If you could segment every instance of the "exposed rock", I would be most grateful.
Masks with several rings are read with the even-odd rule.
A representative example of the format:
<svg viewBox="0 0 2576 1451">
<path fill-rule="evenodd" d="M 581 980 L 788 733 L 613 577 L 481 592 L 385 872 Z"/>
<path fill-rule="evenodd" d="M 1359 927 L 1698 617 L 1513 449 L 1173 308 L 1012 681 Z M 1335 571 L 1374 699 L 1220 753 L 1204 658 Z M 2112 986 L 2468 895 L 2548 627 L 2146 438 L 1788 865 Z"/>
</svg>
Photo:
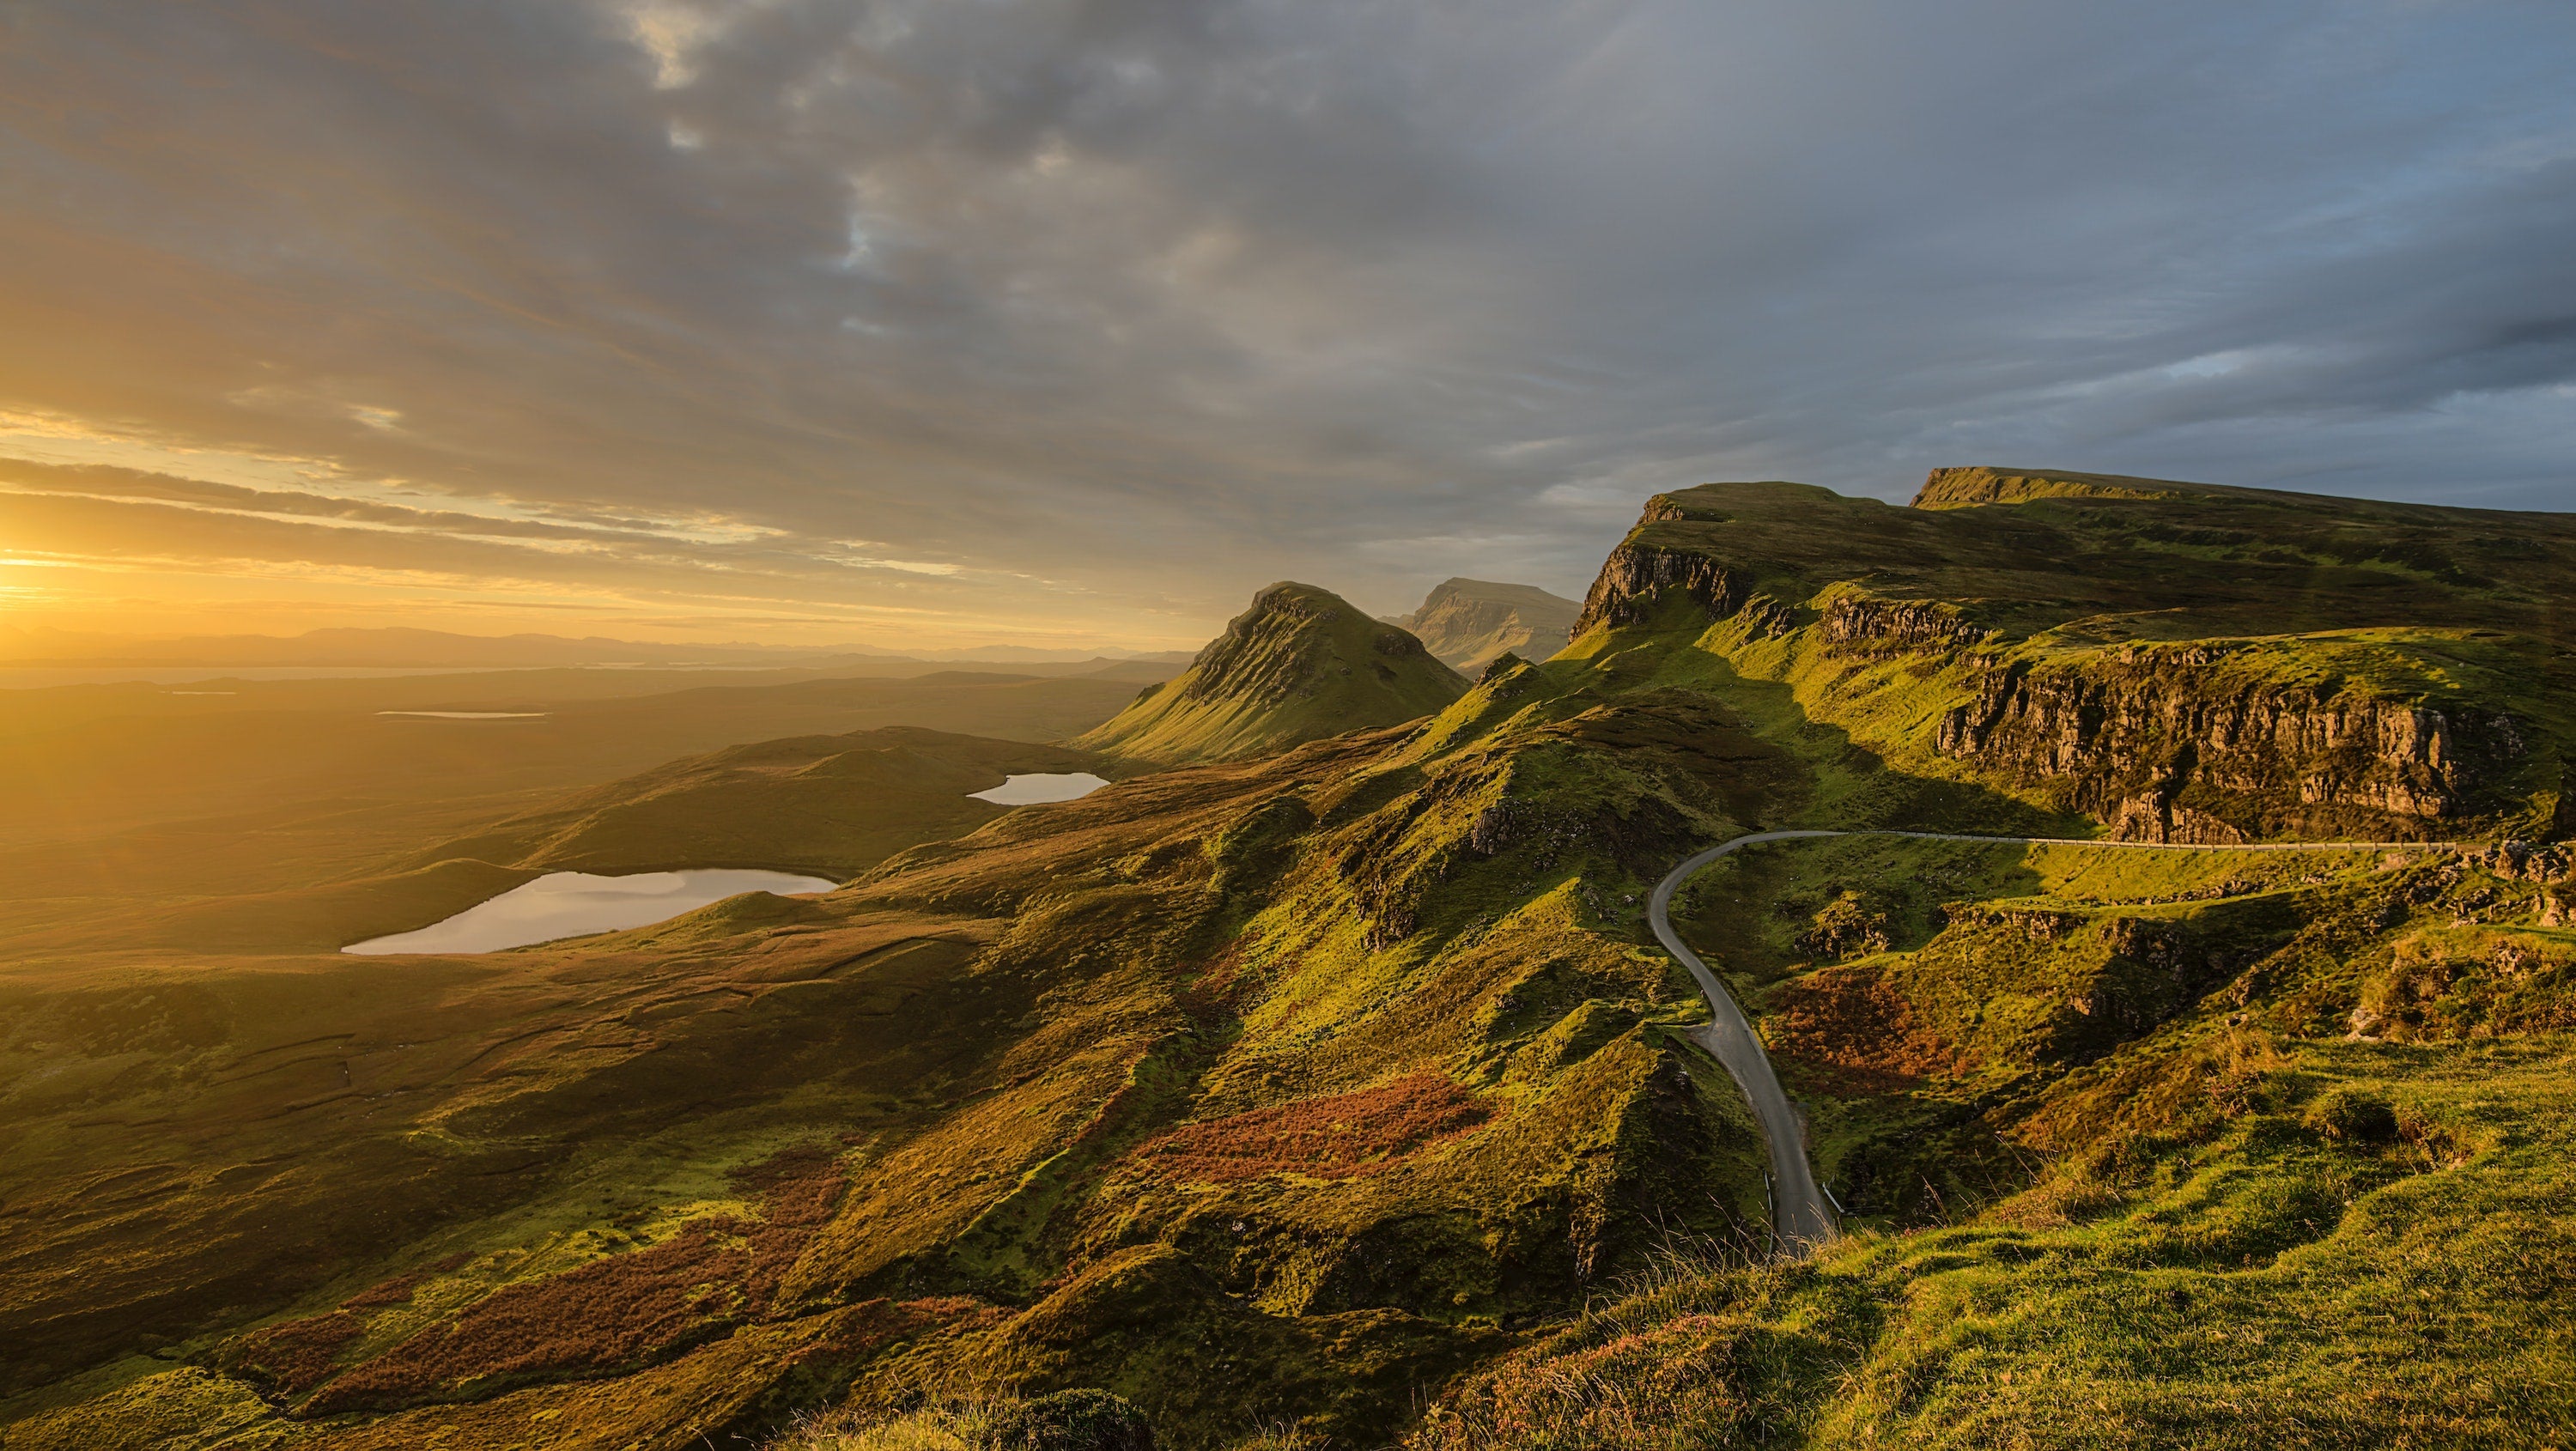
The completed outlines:
<svg viewBox="0 0 2576 1451">
<path fill-rule="evenodd" d="M 1890 654 L 1921 650 L 1947 652 L 1980 642 L 1990 633 L 1962 617 L 1956 606 L 1939 601 L 1887 599 L 1859 593 L 1844 593 L 1834 598 L 1824 611 L 1819 627 L 1827 642 L 1847 653 Z"/>
<path fill-rule="evenodd" d="M 1616 628 L 1646 620 L 1667 588 L 1680 588 L 1716 619 L 1735 613 L 1745 602 L 1745 584 L 1713 557 L 1695 551 L 1666 549 L 1630 541 L 1614 549 L 1589 592 L 1571 631 L 1577 638 L 1599 624 Z"/>
<path fill-rule="evenodd" d="M 1937 730 L 1936 749 L 2030 784 L 2057 784 L 2067 805 L 2102 817 L 2121 839 L 2221 843 L 2248 839 L 2244 827 L 2203 808 L 2234 800 L 2230 816 L 2249 822 L 2277 814 L 2288 803 L 2368 814 L 2393 835 L 2431 835 L 2425 823 L 2461 814 L 2488 791 L 2525 748 L 2510 718 L 2478 711 L 2375 698 L 2328 687 L 2251 687 L 2215 678 L 2162 652 L 2149 663 L 2090 673 L 2013 667 L 1988 673 L 1978 682 L 1976 701 L 1949 711 Z M 2188 789 L 2202 806 L 2178 802 Z"/>
<path fill-rule="evenodd" d="M 1788 634 L 1797 627 L 1797 613 L 1790 606 L 1768 594 L 1755 594 L 1735 615 L 1743 623 L 1750 635 L 1762 638 L 1775 638 Z"/>
<path fill-rule="evenodd" d="M 1806 957 L 1833 960 L 1889 950 L 1891 943 L 1886 914 L 1870 910 L 1859 893 L 1846 891 L 1814 915 L 1810 927 L 1793 941 L 1793 950 Z"/>
</svg>

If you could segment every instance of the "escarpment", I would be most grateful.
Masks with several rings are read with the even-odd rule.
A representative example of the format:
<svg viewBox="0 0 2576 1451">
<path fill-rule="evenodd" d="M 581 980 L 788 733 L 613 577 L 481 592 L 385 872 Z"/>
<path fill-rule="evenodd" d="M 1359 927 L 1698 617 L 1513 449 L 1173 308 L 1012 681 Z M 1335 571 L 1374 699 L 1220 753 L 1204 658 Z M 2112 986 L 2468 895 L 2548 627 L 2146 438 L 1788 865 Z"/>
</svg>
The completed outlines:
<svg viewBox="0 0 2576 1451">
<path fill-rule="evenodd" d="M 2559 836 L 2576 824 L 2555 784 L 2566 770 L 2571 650 L 2547 601 L 2576 586 L 2576 518 L 2520 515 L 2511 551 L 2493 514 L 2108 476 L 1973 468 L 1936 470 L 1910 509 L 1782 484 L 1716 484 L 1656 497 L 1595 580 L 1576 633 L 1674 627 L 1670 601 L 1687 596 L 1717 628 L 1695 643 L 1740 673 L 1785 682 L 1803 713 L 1907 771 L 1982 783 L 2030 805 L 2092 817 L 2119 839 L 2212 845 L 2274 838 L 2412 840 L 2500 830 Z M 2424 565 L 2432 557 L 2480 559 L 2478 572 Z"/>
<path fill-rule="evenodd" d="M 2459 817 L 2498 810 L 2500 787 L 2529 750 L 2510 717 L 2472 706 L 2442 708 L 2321 687 L 2250 688 L 2186 664 L 2160 662 L 2036 670 L 2011 667 L 1980 676 L 1974 699 L 1943 714 L 1934 743 L 1940 753 L 2047 790 L 2064 806 L 2095 815 L 2125 839 L 2219 844 L 2277 835 L 2410 839 L 2436 835 Z"/>
<path fill-rule="evenodd" d="M 1661 548 L 1632 540 L 1614 549 L 1589 592 L 1572 629 L 1577 638 L 1599 625 L 1616 628 L 1637 624 L 1649 618 L 1669 590 L 1678 590 L 1713 616 L 1733 615 L 1745 602 L 1746 590 L 1739 576 L 1705 554 Z"/>
<path fill-rule="evenodd" d="M 1993 633 L 1964 618 L 1955 606 L 1929 600 L 1888 600 L 1857 593 L 1839 594 L 1823 611 L 1818 627 L 1825 642 L 1861 654 L 1892 654 L 1915 650 L 1948 651 L 1987 639 Z"/>
</svg>

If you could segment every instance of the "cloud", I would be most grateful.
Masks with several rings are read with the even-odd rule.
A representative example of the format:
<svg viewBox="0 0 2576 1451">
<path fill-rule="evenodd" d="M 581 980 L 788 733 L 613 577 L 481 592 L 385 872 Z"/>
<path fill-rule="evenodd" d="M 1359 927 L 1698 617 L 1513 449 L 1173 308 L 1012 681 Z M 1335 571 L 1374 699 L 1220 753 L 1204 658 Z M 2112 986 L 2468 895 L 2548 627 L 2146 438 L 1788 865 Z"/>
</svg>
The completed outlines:
<svg viewBox="0 0 2576 1451">
<path fill-rule="evenodd" d="M 764 600 L 910 609 L 930 589 L 948 620 L 1033 620 L 1155 640 L 1204 633 L 1269 578 L 1310 577 L 1391 610 L 1446 574 L 1516 575 L 1574 594 L 1648 492 L 1720 476 L 1790 477 L 1891 496 L 1948 462 L 2057 465 L 2516 507 L 2576 507 L 2565 444 L 2576 431 L 2576 12 L 2507 0 L 2129 6 L 1879 0 L 1413 0 L 721 0 L 391 7 L 238 0 L 117 10 L 45 0 L 13 8 L 1 52 L 0 407 L 161 449 L 129 467 L 262 494 L 94 498 L 92 510 L 151 511 L 156 551 L 234 540 L 373 530 L 387 549 L 463 550 L 508 573 L 572 538 L 597 578 L 686 599 L 669 573 L 758 578 Z M 28 435 L 11 456 L 68 464 L 83 460 Z"/>
</svg>

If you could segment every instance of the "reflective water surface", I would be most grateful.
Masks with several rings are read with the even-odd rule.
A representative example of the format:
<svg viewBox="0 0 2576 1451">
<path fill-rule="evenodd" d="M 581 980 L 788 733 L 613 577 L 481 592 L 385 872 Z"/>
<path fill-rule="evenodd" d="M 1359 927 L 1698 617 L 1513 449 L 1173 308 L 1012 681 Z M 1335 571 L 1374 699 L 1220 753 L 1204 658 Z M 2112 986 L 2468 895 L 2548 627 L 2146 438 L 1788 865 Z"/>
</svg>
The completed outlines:
<svg viewBox="0 0 2576 1451">
<path fill-rule="evenodd" d="M 488 952 L 563 938 L 648 925 L 734 895 L 760 890 L 782 895 L 828 892 L 839 884 L 825 879 L 763 870 L 710 869 L 609 876 L 563 871 L 542 876 L 426 928 L 362 941 L 343 948 L 344 953 L 375 955 L 406 953 L 461 954 Z"/>
<path fill-rule="evenodd" d="M 1078 799 L 1111 783 L 1096 775 L 1083 772 L 1065 773 L 1011 774 L 1003 785 L 969 794 L 973 798 L 1001 805 L 1043 804 Z"/>
</svg>

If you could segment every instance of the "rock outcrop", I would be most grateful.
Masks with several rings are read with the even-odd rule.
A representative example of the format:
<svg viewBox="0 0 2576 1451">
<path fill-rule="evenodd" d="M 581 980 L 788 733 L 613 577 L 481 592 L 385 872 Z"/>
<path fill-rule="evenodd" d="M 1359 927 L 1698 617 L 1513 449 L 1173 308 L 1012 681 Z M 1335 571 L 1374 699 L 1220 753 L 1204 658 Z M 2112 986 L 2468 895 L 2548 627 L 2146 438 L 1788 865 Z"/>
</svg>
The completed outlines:
<svg viewBox="0 0 2576 1451">
<path fill-rule="evenodd" d="M 1924 651 L 1948 652 L 1987 639 L 1992 633 L 1965 619 L 1954 604 L 1928 600 L 1891 600 L 1854 592 L 1836 595 L 1823 611 L 1818 628 L 1825 641 L 1850 653 L 1880 655 Z"/>
<path fill-rule="evenodd" d="M 1881 758 L 1934 777 L 1966 776 L 2033 805 L 2091 815 L 2123 839 L 2212 844 L 2270 838 L 2417 839 L 2497 830 L 2546 837 L 2576 835 L 2570 792 L 2551 793 L 2558 695 L 2576 658 L 2551 612 L 2533 606 L 2576 587 L 2576 516 L 2488 513 L 2086 473 L 1967 468 L 1934 470 L 1908 510 L 1786 483 L 1715 484 L 1654 497 L 1590 589 L 1576 632 L 1685 625 L 1677 599 L 1736 625 L 1706 641 L 1738 670 L 1789 683 L 1801 708 Z"/>
<path fill-rule="evenodd" d="M 2527 746 L 2510 717 L 2473 708 L 2448 709 L 2320 687 L 2258 687 L 2218 675 L 2186 651 L 2152 654 L 2155 663 L 2033 670 L 2017 665 L 1986 673 L 1975 682 L 1976 699 L 1947 712 L 1938 726 L 1935 749 L 2022 785 L 2047 788 L 2064 806 L 2096 815 L 2124 839 L 2216 843 L 2325 831 L 2405 840 L 2442 834 L 2439 823 L 2489 807 L 2500 778 L 2520 762 Z"/>
<path fill-rule="evenodd" d="M 1578 637 L 1599 625 L 1620 628 L 1647 620 L 1669 590 L 1679 590 L 1697 603 L 1712 617 L 1730 616 L 1746 602 L 1746 583 L 1714 558 L 1702 553 L 1662 548 L 1632 540 L 1613 549 L 1589 592 L 1571 631 Z"/>
</svg>

